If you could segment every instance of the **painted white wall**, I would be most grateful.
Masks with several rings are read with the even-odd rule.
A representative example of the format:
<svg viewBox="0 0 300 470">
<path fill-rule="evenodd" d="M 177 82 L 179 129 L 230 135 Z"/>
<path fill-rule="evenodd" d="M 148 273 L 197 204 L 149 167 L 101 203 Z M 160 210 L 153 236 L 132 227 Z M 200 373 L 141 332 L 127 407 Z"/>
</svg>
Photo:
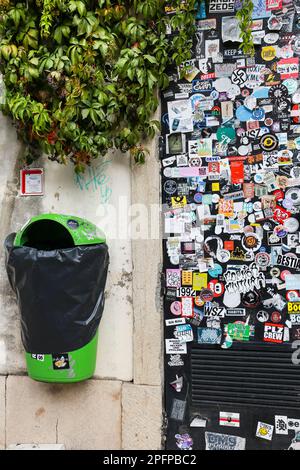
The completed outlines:
<svg viewBox="0 0 300 470">
<path fill-rule="evenodd" d="M 81 178 L 76 176 L 72 165 L 63 166 L 42 158 L 34 165 L 45 169 L 45 195 L 41 197 L 18 197 L 20 162 L 18 158 L 20 151 L 20 145 L 17 141 L 15 132 L 8 120 L 0 115 L 0 159 L 1 163 L 0 182 L 0 244 L 1 248 L 0 265 L 0 374 L 17 374 L 25 371 L 24 356 L 20 339 L 19 316 L 15 300 L 7 281 L 2 247 L 5 236 L 9 233 L 17 230 L 31 217 L 43 212 L 57 212 L 86 218 L 105 230 L 110 252 L 110 266 L 107 286 L 105 311 L 100 326 L 99 347 L 96 374 L 97 378 L 113 378 L 131 382 L 133 374 L 133 359 L 132 355 L 133 345 L 132 270 L 131 243 L 124 229 L 124 235 L 117 239 L 115 228 L 116 220 L 114 209 L 124 214 L 131 202 L 131 178 L 130 163 L 127 156 L 113 152 L 103 160 L 101 156 Z M 112 223 L 108 223 L 110 213 L 112 216 Z"/>
</svg>

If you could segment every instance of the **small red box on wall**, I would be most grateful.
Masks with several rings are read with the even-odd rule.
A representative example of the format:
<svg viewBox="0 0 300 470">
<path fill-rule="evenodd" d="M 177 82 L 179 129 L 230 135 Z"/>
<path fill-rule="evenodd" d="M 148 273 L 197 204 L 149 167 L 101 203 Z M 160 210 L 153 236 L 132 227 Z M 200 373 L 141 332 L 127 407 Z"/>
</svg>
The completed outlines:
<svg viewBox="0 0 300 470">
<path fill-rule="evenodd" d="M 22 169 L 20 172 L 20 196 L 40 196 L 44 194 L 44 170 L 40 168 L 36 168 L 34 169 Z"/>
</svg>

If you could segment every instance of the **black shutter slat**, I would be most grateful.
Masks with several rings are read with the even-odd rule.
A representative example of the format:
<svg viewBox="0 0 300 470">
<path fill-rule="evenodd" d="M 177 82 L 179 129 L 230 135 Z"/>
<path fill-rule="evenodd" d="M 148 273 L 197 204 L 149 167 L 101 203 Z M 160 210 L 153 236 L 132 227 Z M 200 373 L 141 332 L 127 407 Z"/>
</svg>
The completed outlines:
<svg viewBox="0 0 300 470">
<path fill-rule="evenodd" d="M 300 367 L 292 364 L 292 350 L 270 351 L 244 349 L 219 350 L 193 346 L 191 353 L 191 377 L 192 381 L 191 394 L 192 404 L 231 404 L 273 406 L 274 402 L 279 406 L 291 407 L 300 406 Z"/>
</svg>

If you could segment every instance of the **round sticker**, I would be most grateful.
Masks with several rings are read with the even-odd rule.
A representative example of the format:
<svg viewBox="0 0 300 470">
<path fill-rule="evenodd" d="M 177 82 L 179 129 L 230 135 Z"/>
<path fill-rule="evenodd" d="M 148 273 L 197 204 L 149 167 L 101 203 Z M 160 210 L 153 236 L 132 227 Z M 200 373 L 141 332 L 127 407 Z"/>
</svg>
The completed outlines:
<svg viewBox="0 0 300 470">
<path fill-rule="evenodd" d="M 291 79 L 287 79 L 282 82 L 282 83 L 287 89 L 288 90 L 288 94 L 291 95 L 295 93 L 298 87 L 298 83 L 297 80 Z"/>
<path fill-rule="evenodd" d="M 242 304 L 246 307 L 251 309 L 252 308 L 256 308 L 261 302 L 260 294 L 256 291 L 251 291 L 244 294 L 242 294 L 241 299 Z"/>
<path fill-rule="evenodd" d="M 259 184 L 263 183 L 264 179 L 264 175 L 259 173 L 256 173 L 254 176 L 254 181 L 258 184 Z"/>
<path fill-rule="evenodd" d="M 272 313 L 271 316 L 271 320 L 273 323 L 277 323 L 281 321 L 281 317 L 282 318 L 280 313 L 276 311 Z"/>
<path fill-rule="evenodd" d="M 272 86 L 269 91 L 269 98 L 276 101 L 280 101 L 283 99 L 288 97 L 288 88 L 281 83 L 280 84 Z"/>
<path fill-rule="evenodd" d="M 276 277 L 275 278 L 280 276 L 280 269 L 277 267 L 273 267 L 272 269 L 271 267 L 270 273 L 272 277 Z"/>
<path fill-rule="evenodd" d="M 257 104 L 257 99 L 251 95 L 245 99 L 244 102 L 244 106 L 248 109 L 252 111 L 255 108 Z"/>
<path fill-rule="evenodd" d="M 281 280 L 285 281 L 286 276 L 288 276 L 292 273 L 289 272 L 291 271 L 285 270 L 281 272 L 280 276 Z"/>
<path fill-rule="evenodd" d="M 256 316 L 257 320 L 262 323 L 267 322 L 269 319 L 269 314 L 265 311 L 262 310 L 258 312 Z"/>
<path fill-rule="evenodd" d="M 227 263 L 230 259 L 230 252 L 227 250 L 221 249 L 217 251 L 217 260 L 221 263 Z"/>
<path fill-rule="evenodd" d="M 285 220 L 283 223 L 284 226 L 288 233 L 294 233 L 298 231 L 299 227 L 299 222 L 296 218 L 290 217 L 290 218 Z"/>
<path fill-rule="evenodd" d="M 214 297 L 214 293 L 209 289 L 202 289 L 202 290 L 199 295 L 201 299 L 205 302 L 210 302 L 212 301 Z"/>
<path fill-rule="evenodd" d="M 251 145 L 242 145 L 238 147 L 238 154 L 242 156 L 245 156 L 249 154 L 251 150 Z"/>
<path fill-rule="evenodd" d="M 194 201 L 198 204 L 201 204 L 202 203 L 203 195 L 202 193 L 195 193 L 194 197 Z"/>
<path fill-rule="evenodd" d="M 174 301 L 170 306 L 170 310 L 172 314 L 176 316 L 180 316 L 181 314 L 181 302 L 179 301 Z"/>
<path fill-rule="evenodd" d="M 194 299 L 194 302 L 196 306 L 201 307 L 206 303 L 198 296 L 197 295 Z"/>
<path fill-rule="evenodd" d="M 252 252 L 258 251 L 261 246 L 262 242 L 255 233 L 251 233 L 253 234 L 245 234 L 242 240 L 242 247 L 248 251 L 254 251 Z"/>
<path fill-rule="evenodd" d="M 221 297 L 224 293 L 225 290 L 224 285 L 223 283 L 215 279 L 215 280 L 210 281 L 208 284 L 208 288 L 212 291 L 215 298 Z"/>
<path fill-rule="evenodd" d="M 279 37 L 279 34 L 277 33 L 269 33 L 265 35 L 263 39 L 266 44 L 274 44 L 278 41 Z"/>
<path fill-rule="evenodd" d="M 261 138 L 260 143 L 261 146 L 264 151 L 271 151 L 275 150 L 278 146 L 279 142 L 277 137 L 273 134 L 266 134 Z"/>
<path fill-rule="evenodd" d="M 252 114 L 252 118 L 255 120 L 256 120 L 260 121 L 264 119 L 265 115 L 265 111 L 261 108 L 257 108 L 253 110 Z"/>
<path fill-rule="evenodd" d="M 247 73 L 242 69 L 237 69 L 235 70 L 234 70 L 231 76 L 231 80 L 234 85 L 242 86 L 247 80 Z"/>
<path fill-rule="evenodd" d="M 261 56 L 264 61 L 271 61 L 275 59 L 276 57 L 276 48 L 273 46 L 264 46 L 266 47 L 262 47 L 261 54 Z"/>
<path fill-rule="evenodd" d="M 220 198 L 219 194 L 216 194 L 212 195 L 212 201 L 215 205 L 216 204 L 219 202 Z"/>
<path fill-rule="evenodd" d="M 300 91 L 298 90 L 297 92 L 293 94 L 292 98 L 292 102 L 295 104 L 299 104 L 300 102 Z"/>
<path fill-rule="evenodd" d="M 79 224 L 78 221 L 77 221 L 73 219 L 69 219 L 67 222 L 67 226 L 73 230 L 75 230 L 79 228 Z"/>
<path fill-rule="evenodd" d="M 299 297 L 299 292 L 296 290 L 289 290 L 291 291 L 287 291 L 286 295 L 286 299 L 289 301 L 298 301 Z"/>
<path fill-rule="evenodd" d="M 268 117 L 267 117 L 264 122 L 264 123 L 267 127 L 271 127 L 272 126 L 274 121 L 273 120 L 272 118 Z"/>
<path fill-rule="evenodd" d="M 167 180 L 164 184 L 164 190 L 167 194 L 171 195 L 176 193 L 177 189 L 177 183 L 173 180 Z"/>
<path fill-rule="evenodd" d="M 269 254 L 265 252 L 259 252 L 261 253 L 257 253 L 255 257 L 255 260 L 257 264 L 260 268 L 264 269 L 268 267 L 270 263 L 270 259 L 271 259 Z"/>
<path fill-rule="evenodd" d="M 215 263 L 213 268 L 209 269 L 208 272 L 209 275 L 214 278 L 218 278 L 218 276 L 222 274 L 223 270 L 222 266 L 216 263 Z"/>
<path fill-rule="evenodd" d="M 300 205 L 300 188 L 297 187 L 289 189 L 286 193 L 285 196 L 286 199 L 290 199 L 293 203 L 293 204 L 297 206 Z"/>
</svg>

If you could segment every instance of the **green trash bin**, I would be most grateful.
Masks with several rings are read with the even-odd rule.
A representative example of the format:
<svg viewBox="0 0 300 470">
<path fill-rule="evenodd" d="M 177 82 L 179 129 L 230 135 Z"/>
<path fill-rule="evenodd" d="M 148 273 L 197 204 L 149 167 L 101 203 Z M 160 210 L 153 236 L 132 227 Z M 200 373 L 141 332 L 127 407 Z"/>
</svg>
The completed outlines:
<svg viewBox="0 0 300 470">
<path fill-rule="evenodd" d="M 23 343 L 30 343 L 26 351 L 32 351 L 30 340 L 30 322 L 22 317 L 22 309 L 25 303 L 30 317 L 30 294 L 39 301 L 41 286 L 39 288 L 39 276 L 36 272 L 36 266 L 42 265 L 43 280 L 47 274 L 47 265 L 49 269 L 49 286 L 42 289 L 46 297 L 49 288 L 52 296 L 49 300 L 50 304 L 55 296 L 55 289 L 60 291 L 59 295 L 61 299 L 61 318 L 65 318 L 63 308 L 68 308 L 68 304 L 72 304 L 72 329 L 76 345 L 80 344 L 80 334 L 90 327 L 92 317 L 94 332 L 92 338 L 81 347 L 65 350 L 44 351 L 41 345 L 41 351 L 36 350 L 36 345 L 34 352 L 26 352 L 26 359 L 28 374 L 31 378 L 38 381 L 66 383 L 83 381 L 93 376 L 96 364 L 98 337 L 98 324 L 96 329 L 95 316 L 100 314 L 100 321 L 104 305 L 104 290 L 109 260 L 105 234 L 94 225 L 86 220 L 77 217 L 57 214 L 42 214 L 29 220 L 14 237 L 13 246 L 8 252 L 7 271 L 12 285 L 17 294 L 21 315 L 22 335 Z M 71 256 L 76 256 L 74 260 L 74 268 L 80 277 L 80 263 L 85 260 L 82 282 L 88 286 L 93 285 L 93 293 L 97 287 L 93 279 L 85 279 L 85 271 L 90 276 L 90 267 L 95 263 L 96 272 L 102 269 L 101 278 L 100 295 L 92 312 L 86 311 L 86 317 L 82 322 L 82 304 L 79 309 L 81 317 L 78 321 L 73 319 L 77 308 L 76 297 L 80 304 L 86 293 L 89 302 L 88 288 L 72 286 L 71 280 L 73 261 Z M 28 257 L 34 260 L 23 269 L 31 270 L 34 281 L 33 287 L 28 274 L 27 291 L 21 291 L 24 290 L 22 275 L 16 280 L 15 275 L 20 269 L 20 257 L 25 264 Z M 59 286 L 55 286 L 57 267 L 53 270 L 53 266 L 61 262 L 62 271 L 65 263 L 69 270 L 65 277 L 60 278 Z M 55 328 L 66 331 L 64 321 L 60 327 L 60 318 L 56 311 L 56 325 L 50 335 L 55 335 Z M 64 299 L 64 289 L 62 285 L 61 279 L 67 279 L 69 292 Z M 51 315 L 48 311 L 45 323 L 51 323 Z M 48 310 L 48 301 L 42 299 L 42 303 Z M 60 302 L 54 301 L 56 310 Z M 43 331 L 44 338 L 47 338 L 47 332 Z M 67 313 L 65 322 L 70 321 Z M 91 258 L 86 260 L 86 253 Z M 19 256 L 16 262 L 14 256 Z M 25 251 L 22 255 L 22 246 Z M 99 253 L 99 262 L 96 260 Z M 39 325 L 42 330 L 44 325 Z"/>
</svg>

